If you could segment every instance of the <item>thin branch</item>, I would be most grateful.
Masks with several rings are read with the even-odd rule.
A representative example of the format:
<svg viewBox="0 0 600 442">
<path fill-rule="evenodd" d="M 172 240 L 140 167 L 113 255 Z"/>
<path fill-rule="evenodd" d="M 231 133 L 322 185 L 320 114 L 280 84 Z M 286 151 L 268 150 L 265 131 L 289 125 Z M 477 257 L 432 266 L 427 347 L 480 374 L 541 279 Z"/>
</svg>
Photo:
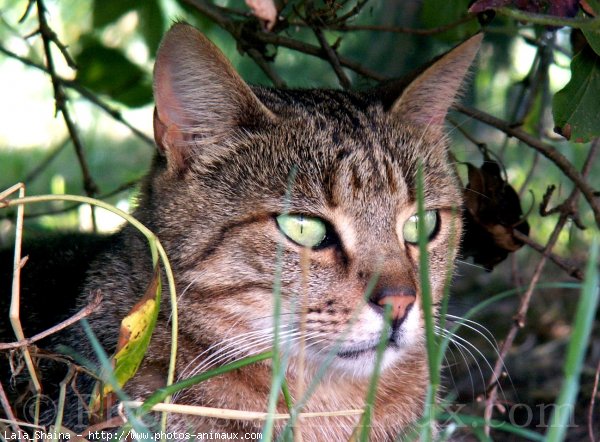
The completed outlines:
<svg viewBox="0 0 600 442">
<path fill-rule="evenodd" d="M 593 18 L 575 18 L 561 17 L 543 14 L 534 13 L 505 7 L 501 7 L 494 10 L 500 15 L 503 15 L 519 21 L 548 26 L 563 27 L 567 26 L 572 28 L 586 30 L 600 30 L 600 16 Z"/>
<path fill-rule="evenodd" d="M 366 5 L 368 1 L 369 0 L 357 0 L 357 2 L 355 6 L 349 11 L 345 14 L 341 16 L 336 18 L 336 22 L 344 22 L 349 19 L 359 14 Z"/>
<path fill-rule="evenodd" d="M 23 23 L 27 18 L 32 9 L 33 5 L 35 4 L 35 0 L 28 0 L 28 2 L 26 8 L 24 12 L 19 20 L 19 23 Z"/>
<path fill-rule="evenodd" d="M 53 161 L 68 145 L 70 139 L 67 138 L 62 142 L 51 152 L 32 170 L 31 170 L 23 180 L 23 181 L 27 186 L 40 175 Z"/>
<path fill-rule="evenodd" d="M 242 41 L 246 38 L 250 38 L 265 44 L 271 44 L 284 47 L 323 59 L 328 61 L 327 55 L 321 47 L 302 42 L 294 39 L 278 35 L 271 33 L 243 28 L 243 33 L 239 22 L 236 22 L 225 15 L 222 9 L 210 3 L 203 0 L 182 0 L 186 3 L 194 7 L 203 14 L 227 31 L 238 41 Z M 367 68 L 352 60 L 342 56 L 338 56 L 341 65 L 350 69 L 365 77 L 380 81 L 388 78 L 377 72 Z"/>
<path fill-rule="evenodd" d="M 28 213 L 24 215 L 24 219 L 36 218 L 41 216 L 52 215 L 69 212 L 70 211 L 76 209 L 84 203 L 75 203 L 59 209 L 48 210 L 32 213 Z M 109 192 L 99 195 L 97 199 L 103 200 L 111 197 L 127 190 L 135 186 L 139 183 L 142 178 L 136 178 L 138 179 L 131 180 L 118 186 L 118 187 Z M 14 212 L 9 212 L 4 216 L 0 216 L 0 219 L 9 219 L 14 217 Z"/>
<path fill-rule="evenodd" d="M 19 435 L 19 439 L 22 435 L 22 431 L 16 424 L 17 420 L 15 416 L 9 401 L 5 393 L 2 383 L 0 381 L 0 404 L 7 418 L 10 422 L 10 425 L 15 434 Z"/>
<path fill-rule="evenodd" d="M 10 343 L 0 343 L 0 351 L 8 350 L 22 347 L 30 345 L 62 330 L 70 326 L 93 313 L 100 305 L 102 301 L 102 296 L 100 291 L 96 291 L 90 303 L 78 312 L 69 318 L 59 323 L 48 329 L 29 338 Z"/>
<path fill-rule="evenodd" d="M 339 57 L 335 50 L 329 44 L 326 39 L 323 32 L 321 28 L 313 28 L 313 31 L 325 53 L 329 62 L 333 69 L 340 82 L 341 86 L 345 89 L 349 89 L 351 86 L 351 81 L 341 67 Z"/>
<path fill-rule="evenodd" d="M 278 88 L 287 88 L 286 84 L 258 50 L 255 48 L 251 47 L 246 49 L 246 51 L 248 54 L 263 71 L 271 81 L 274 86 Z"/>
<path fill-rule="evenodd" d="M 126 120 L 122 116 L 120 111 L 110 106 L 101 100 L 92 92 L 74 80 L 69 80 L 57 75 L 62 85 L 67 88 L 74 90 L 87 100 L 101 109 L 114 119 L 128 128 L 139 138 L 149 145 L 154 147 L 154 143 L 153 139 L 132 125 Z M 0 51 L 9 57 L 13 58 L 28 66 L 39 70 L 49 75 L 50 73 L 47 68 L 36 63 L 26 58 L 20 56 L 8 50 L 0 45 Z"/>
<path fill-rule="evenodd" d="M 505 121 L 479 110 L 460 104 L 455 104 L 454 108 L 460 112 L 498 129 L 522 141 L 539 152 L 554 163 L 575 185 L 579 189 L 589 204 L 594 214 L 596 223 L 600 228 L 600 209 L 599 196 L 595 190 L 590 186 L 582 175 L 577 170 L 566 157 L 553 146 L 542 141 L 527 133 L 521 129 L 513 127 Z"/>
<path fill-rule="evenodd" d="M 560 234 L 568 221 L 576 210 L 577 204 L 581 189 L 576 186 L 562 205 L 563 209 L 546 245 L 543 250 L 541 259 L 537 264 L 528 287 L 526 291 L 521 298 L 518 310 L 513 319 L 513 323 L 498 353 L 498 357 L 494 366 L 493 372 L 488 382 L 489 392 L 486 399 L 485 414 L 485 419 L 488 423 L 492 416 L 493 410 L 496 404 L 498 391 L 498 379 L 504 366 L 504 360 L 513 343 L 520 329 L 524 327 L 527 313 L 532 296 L 540 278 L 548 257 L 557 241 Z M 591 144 L 590 149 L 581 173 L 583 180 L 590 173 L 597 154 L 600 149 L 600 139 L 597 139 Z M 489 426 L 486 426 L 486 433 L 489 433 Z"/>
<path fill-rule="evenodd" d="M 584 275 L 582 270 L 570 262 L 555 254 L 546 250 L 545 247 L 535 241 L 528 236 L 515 229 L 513 232 L 513 236 L 518 240 L 526 244 L 538 252 L 544 255 L 561 268 L 570 276 L 579 280 L 583 280 Z"/>
<path fill-rule="evenodd" d="M 60 112 L 62 115 L 73 143 L 83 176 L 83 186 L 85 191 L 88 196 L 93 197 L 98 191 L 98 187 L 92 178 L 89 169 L 85 156 L 82 142 L 76 127 L 72 119 L 67 106 L 67 99 L 60 78 L 57 74 L 55 68 L 51 48 L 51 43 L 56 43 L 56 36 L 49 26 L 46 19 L 46 9 L 43 0 L 36 0 L 39 24 L 39 29 L 42 39 L 48 72 L 51 77 L 54 93 L 56 112 Z M 60 48 L 62 46 L 56 45 Z"/>
<path fill-rule="evenodd" d="M 302 42 L 289 38 L 268 33 L 260 32 L 255 32 L 254 36 L 264 43 L 286 47 L 306 54 L 315 56 L 324 60 L 328 61 L 327 55 L 325 53 L 320 47 Z M 383 81 L 389 78 L 377 72 L 365 67 L 358 63 L 344 56 L 337 56 L 341 65 L 350 69 L 365 77 L 379 81 Z M 200 0 L 185 0 L 188 1 L 198 2 Z"/>
<path fill-rule="evenodd" d="M 346 31 L 366 31 L 385 32 L 407 34 L 425 36 L 433 35 L 445 32 L 477 18 L 473 15 L 468 15 L 455 21 L 439 27 L 424 29 L 392 26 L 378 25 L 349 25 L 345 24 L 337 25 L 326 25 L 325 28 L 329 30 Z"/>
</svg>

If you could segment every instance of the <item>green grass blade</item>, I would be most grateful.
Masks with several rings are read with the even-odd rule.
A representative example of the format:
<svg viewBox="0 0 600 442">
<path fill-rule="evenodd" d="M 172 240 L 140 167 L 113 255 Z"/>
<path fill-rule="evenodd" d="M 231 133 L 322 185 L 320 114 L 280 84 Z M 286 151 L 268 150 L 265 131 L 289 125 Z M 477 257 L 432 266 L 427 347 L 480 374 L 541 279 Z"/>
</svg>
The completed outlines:
<svg viewBox="0 0 600 442">
<path fill-rule="evenodd" d="M 483 429 L 487 423 L 492 429 L 516 435 L 524 440 L 528 440 L 541 442 L 545 441 L 545 437 L 541 434 L 531 430 L 517 426 L 512 425 L 506 422 L 495 420 L 491 420 L 489 421 L 482 417 L 459 414 L 454 414 L 442 413 L 438 416 L 440 420 L 447 421 L 452 420 L 460 427 L 464 427 Z"/>
<path fill-rule="evenodd" d="M 387 304 L 385 307 L 384 316 L 384 321 L 380 338 L 377 347 L 373 373 L 370 380 L 365 403 L 365 410 L 359 423 L 360 429 L 360 442 L 369 442 L 369 431 L 373 413 L 377 387 L 380 375 L 382 357 L 388 342 L 391 328 L 391 316 L 392 310 L 391 305 Z"/>
<path fill-rule="evenodd" d="M 598 259 L 599 237 L 597 236 L 593 239 L 590 249 L 588 262 L 580 298 L 578 304 L 574 322 L 574 327 L 567 350 L 567 355 L 564 367 L 564 384 L 558 397 L 551 420 L 547 438 L 547 442 L 556 442 L 564 440 L 569 421 L 574 410 L 574 406 L 580 385 L 580 377 L 583 365 L 585 354 L 593 327 L 595 314 L 597 309 L 600 293 L 599 288 Z"/>
<path fill-rule="evenodd" d="M 419 266 L 419 272 L 421 291 L 421 299 L 425 322 L 425 332 L 428 361 L 429 379 L 429 386 L 428 386 L 424 412 L 424 426 L 421 432 L 421 441 L 432 441 L 433 433 L 433 422 L 435 418 L 435 410 L 437 390 L 440 384 L 440 367 L 438 363 L 439 342 L 436 337 L 435 330 L 435 322 L 433 312 L 433 302 L 429 277 L 429 265 L 427 245 L 428 245 L 428 239 L 425 220 L 424 184 L 423 171 L 423 165 L 420 163 L 417 170 L 417 204 L 418 226 Z"/>
<path fill-rule="evenodd" d="M 287 360 L 289 356 L 282 358 L 280 351 L 280 344 L 279 340 L 281 321 L 281 299 L 283 256 L 284 248 L 283 239 L 277 246 L 276 261 L 276 268 L 275 277 L 273 283 L 273 320 L 274 326 L 272 366 L 272 378 L 267 409 L 268 416 L 264 423 L 261 436 L 263 440 L 273 440 L 273 435 L 275 422 L 273 417 L 277 410 L 277 405 L 283 385 L 287 368 Z M 284 203 L 284 213 L 288 213 L 291 199 L 293 183 L 295 182 L 297 171 L 297 167 L 294 166 L 291 170 L 288 177 L 288 183 Z"/>
<path fill-rule="evenodd" d="M 322 362 L 310 382 L 301 398 L 297 400 L 294 406 L 294 410 L 284 430 L 277 440 L 288 440 L 291 434 L 292 429 L 296 422 L 299 411 L 305 406 L 308 400 L 317 388 L 318 384 L 323 377 L 335 358 L 342 343 L 345 340 L 354 324 L 358 319 L 360 312 L 367 302 L 376 285 L 379 278 L 379 274 L 375 274 L 371 277 L 364 294 L 362 300 L 352 313 L 352 315 L 345 328 L 335 341 L 326 354 Z"/>
</svg>

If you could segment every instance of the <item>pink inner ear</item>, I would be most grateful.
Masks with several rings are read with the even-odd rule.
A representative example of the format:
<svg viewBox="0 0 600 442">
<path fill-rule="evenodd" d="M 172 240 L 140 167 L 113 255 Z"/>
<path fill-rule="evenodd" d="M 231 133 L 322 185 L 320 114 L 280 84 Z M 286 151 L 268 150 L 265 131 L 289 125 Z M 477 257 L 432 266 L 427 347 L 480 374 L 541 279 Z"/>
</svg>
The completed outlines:
<svg viewBox="0 0 600 442">
<path fill-rule="evenodd" d="M 168 59 L 166 60 L 161 60 L 161 64 L 157 63 L 155 74 L 155 100 L 159 119 L 167 128 L 173 125 L 181 127 L 187 123 L 186 119 L 183 113 L 183 107 L 174 88 L 174 81 L 172 77 Z M 167 63 L 167 66 L 162 65 Z"/>
</svg>

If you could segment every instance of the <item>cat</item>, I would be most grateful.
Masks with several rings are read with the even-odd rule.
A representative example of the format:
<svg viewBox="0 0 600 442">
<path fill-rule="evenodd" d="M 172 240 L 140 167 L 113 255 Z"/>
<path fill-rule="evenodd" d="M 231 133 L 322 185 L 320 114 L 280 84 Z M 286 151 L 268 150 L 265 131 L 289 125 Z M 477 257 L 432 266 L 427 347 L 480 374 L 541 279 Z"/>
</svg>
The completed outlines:
<svg viewBox="0 0 600 442">
<path fill-rule="evenodd" d="M 371 441 L 391 440 L 413 428 L 423 412 L 428 379 L 422 303 L 418 271 L 417 168 L 423 164 L 425 221 L 433 303 L 439 303 L 452 268 L 461 234 L 460 210 L 462 189 L 451 162 L 443 123 L 478 50 L 482 36 L 475 36 L 441 56 L 407 80 L 393 81 L 362 92 L 334 90 L 281 90 L 247 85 L 216 46 L 189 24 L 177 23 L 167 32 L 159 48 L 154 69 L 154 135 L 158 149 L 134 215 L 159 237 L 169 256 L 177 284 L 179 324 L 177 378 L 184 378 L 206 369 L 264 351 L 273 336 L 273 282 L 280 279 L 282 308 L 280 338 L 289 357 L 286 376 L 292 398 L 300 398 L 299 382 L 309 383 L 339 340 L 329 367 L 301 411 L 319 412 L 362 408 L 374 369 L 376 350 L 384 325 L 384 308 L 390 304 L 392 322 L 383 355 L 371 426 Z M 104 298 L 99 310 L 88 318 L 92 329 L 109 354 L 114 349 L 121 320 L 145 291 L 153 273 L 146 240 L 129 226 L 114 236 L 98 241 L 72 312 L 88 303 L 87 295 L 100 290 Z M 176 394 L 175 403 L 265 412 L 272 380 L 270 362 L 262 362 L 217 377 Z M 142 367 L 125 388 L 131 397 L 142 399 L 164 384 L 169 360 L 170 335 L 169 308 L 165 303 Z M 168 422 L 168 431 L 222 431 L 239 434 L 261 431 L 261 421 L 216 419 L 171 413 Z M 360 416 L 353 416 L 302 419 L 297 429 L 304 441 L 349 440 Z M 74 327 L 58 336 L 92 359 L 93 354 L 79 328 Z M 34 273 L 26 265 L 23 278 L 27 294 L 27 278 Z M 277 405 L 278 412 L 288 412 L 282 398 Z M 275 430 L 278 435 L 285 424 L 278 421 Z"/>
</svg>

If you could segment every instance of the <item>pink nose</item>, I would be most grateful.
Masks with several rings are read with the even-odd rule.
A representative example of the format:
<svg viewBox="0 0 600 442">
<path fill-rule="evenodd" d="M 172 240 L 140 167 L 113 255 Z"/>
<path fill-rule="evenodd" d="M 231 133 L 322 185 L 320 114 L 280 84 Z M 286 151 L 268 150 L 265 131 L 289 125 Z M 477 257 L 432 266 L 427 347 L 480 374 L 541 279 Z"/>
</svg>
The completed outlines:
<svg viewBox="0 0 600 442">
<path fill-rule="evenodd" d="M 413 305 L 416 299 L 415 295 L 399 292 L 397 293 L 393 293 L 382 297 L 377 300 L 377 304 L 385 308 L 386 305 L 391 305 L 392 310 L 391 317 L 392 321 L 396 322 L 404 320 L 408 312 Z"/>
</svg>

